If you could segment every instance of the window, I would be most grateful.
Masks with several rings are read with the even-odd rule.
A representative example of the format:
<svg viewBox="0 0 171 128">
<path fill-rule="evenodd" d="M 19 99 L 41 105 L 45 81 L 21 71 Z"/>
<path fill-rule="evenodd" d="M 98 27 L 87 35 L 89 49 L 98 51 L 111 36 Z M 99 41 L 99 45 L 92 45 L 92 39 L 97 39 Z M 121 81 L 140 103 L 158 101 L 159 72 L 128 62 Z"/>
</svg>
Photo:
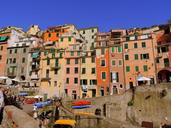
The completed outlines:
<svg viewBox="0 0 171 128">
<path fill-rule="evenodd" d="M 104 55 L 105 53 L 105 48 L 101 48 L 101 55 Z"/>
<path fill-rule="evenodd" d="M 58 66 L 59 62 L 58 64 L 58 59 L 55 59 L 55 66 L 58 67 Z"/>
<path fill-rule="evenodd" d="M 92 39 L 94 39 L 94 36 L 92 36 Z"/>
<path fill-rule="evenodd" d="M 161 49 L 162 53 L 167 52 L 169 51 L 168 46 L 164 46 L 166 47 L 161 47 Z"/>
<path fill-rule="evenodd" d="M 61 38 L 61 42 L 63 42 L 63 38 Z"/>
<path fill-rule="evenodd" d="M 55 76 L 57 73 L 58 75 L 58 70 L 56 68 L 54 71 Z"/>
<path fill-rule="evenodd" d="M 91 57 L 91 62 L 94 63 L 95 63 L 95 57 Z"/>
<path fill-rule="evenodd" d="M 48 57 L 47 61 L 47 65 L 51 64 L 50 63 L 50 59 Z"/>
<path fill-rule="evenodd" d="M 126 72 L 129 72 L 130 70 L 130 66 L 126 66 Z"/>
<path fill-rule="evenodd" d="M 14 58 L 13 61 L 13 63 L 16 63 L 16 58 Z"/>
<path fill-rule="evenodd" d="M 136 43 L 134 43 L 134 48 L 138 48 L 138 44 Z"/>
<path fill-rule="evenodd" d="M 23 51 L 23 53 L 26 53 L 26 48 L 24 48 Z"/>
<path fill-rule="evenodd" d="M 127 49 L 128 49 L 128 44 L 124 44 L 124 48 Z"/>
<path fill-rule="evenodd" d="M 93 79 L 91 80 L 90 81 L 90 85 L 97 85 L 97 80 Z"/>
<path fill-rule="evenodd" d="M 71 37 L 68 37 L 68 41 L 71 42 Z"/>
<path fill-rule="evenodd" d="M 170 66 L 169 62 L 169 58 L 165 58 L 163 59 L 164 63 L 164 67 L 167 68 L 169 68 L 169 64 Z"/>
<path fill-rule="evenodd" d="M 54 86 L 57 86 L 57 81 L 54 81 Z"/>
<path fill-rule="evenodd" d="M 83 30 L 83 34 L 85 34 L 85 30 Z"/>
<path fill-rule="evenodd" d="M 75 64 L 78 64 L 78 59 L 75 59 Z"/>
<path fill-rule="evenodd" d="M 94 74 L 95 74 L 96 71 L 95 68 L 92 68 L 92 69 L 91 73 Z"/>
<path fill-rule="evenodd" d="M 47 69 L 46 72 L 46 78 L 49 78 L 49 69 Z"/>
<path fill-rule="evenodd" d="M 69 74 L 70 72 L 70 68 L 66 68 L 66 74 Z"/>
<path fill-rule="evenodd" d="M 82 74 L 86 74 L 86 68 L 82 68 Z"/>
<path fill-rule="evenodd" d="M 14 53 L 17 53 L 17 49 L 15 49 Z"/>
<path fill-rule="evenodd" d="M 63 53 L 60 53 L 60 58 L 62 58 Z"/>
<path fill-rule="evenodd" d="M 70 59 L 67 59 L 67 64 L 70 64 Z"/>
<path fill-rule="evenodd" d="M 75 74 L 78 74 L 78 69 L 77 66 L 74 70 Z"/>
<path fill-rule="evenodd" d="M 1 52 L 3 50 L 3 46 L 1 46 Z"/>
<path fill-rule="evenodd" d="M 122 65 L 122 60 L 119 60 L 119 65 Z"/>
<path fill-rule="evenodd" d="M 143 66 L 144 72 L 148 71 L 148 66 L 146 65 Z"/>
<path fill-rule="evenodd" d="M 102 79 L 106 79 L 106 72 L 102 72 L 101 77 L 102 75 Z"/>
<path fill-rule="evenodd" d="M 78 84 L 78 78 L 74 78 L 74 84 Z"/>
<path fill-rule="evenodd" d="M 146 48 L 146 43 L 144 42 L 142 42 L 142 48 Z"/>
<path fill-rule="evenodd" d="M 81 81 L 80 79 L 80 84 L 83 85 L 87 85 L 87 80 L 86 79 L 82 79 Z"/>
<path fill-rule="evenodd" d="M 122 47 L 120 46 L 118 46 L 118 52 L 121 53 L 122 51 Z"/>
<path fill-rule="evenodd" d="M 59 33 L 56 33 L 56 37 L 60 36 L 59 35 Z"/>
<path fill-rule="evenodd" d="M 137 66 L 135 66 L 135 71 L 138 72 L 139 71 L 139 67 Z"/>
<path fill-rule="evenodd" d="M 10 54 L 12 54 L 12 48 L 10 51 Z"/>
<path fill-rule="evenodd" d="M 70 54 L 72 56 L 74 56 L 74 51 L 71 51 Z"/>
<path fill-rule="evenodd" d="M 22 63 L 25 63 L 25 58 L 22 58 Z"/>
<path fill-rule="evenodd" d="M 112 53 L 116 52 L 115 51 L 115 47 L 112 47 Z"/>
<path fill-rule="evenodd" d="M 145 59 L 149 59 L 149 54 L 147 53 L 145 54 L 141 54 L 141 58 L 142 60 Z"/>
<path fill-rule="evenodd" d="M 0 55 L 0 60 L 2 60 L 2 55 Z"/>
<path fill-rule="evenodd" d="M 138 60 L 138 54 L 134 54 L 134 59 L 137 60 Z"/>
<path fill-rule="evenodd" d="M 112 60 L 112 66 L 115 66 L 116 65 L 115 60 Z"/>
<path fill-rule="evenodd" d="M 66 83 L 69 84 L 69 78 L 66 78 Z"/>
<path fill-rule="evenodd" d="M 125 60 L 129 60 L 129 55 L 125 55 Z"/>
<path fill-rule="evenodd" d="M 8 58 L 6 63 L 8 64 Z M 2 57 L 1 58 L 2 60 Z"/>
<path fill-rule="evenodd" d="M 92 33 L 94 33 L 94 29 L 92 29 Z"/>
<path fill-rule="evenodd" d="M 78 50 L 77 55 L 78 56 L 80 56 L 80 52 Z"/>
<path fill-rule="evenodd" d="M 105 60 L 101 60 L 101 66 L 105 66 Z"/>
<path fill-rule="evenodd" d="M 50 34 L 49 32 L 48 37 L 51 37 L 51 33 Z"/>
<path fill-rule="evenodd" d="M 82 58 L 82 63 L 86 63 L 85 57 Z"/>
</svg>

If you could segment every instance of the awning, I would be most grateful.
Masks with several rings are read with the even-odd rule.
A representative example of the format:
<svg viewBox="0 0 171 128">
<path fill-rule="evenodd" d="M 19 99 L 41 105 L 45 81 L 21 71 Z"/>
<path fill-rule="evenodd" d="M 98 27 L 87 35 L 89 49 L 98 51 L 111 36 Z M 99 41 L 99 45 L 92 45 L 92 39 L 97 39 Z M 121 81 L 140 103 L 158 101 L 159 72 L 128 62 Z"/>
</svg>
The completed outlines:
<svg viewBox="0 0 171 128">
<path fill-rule="evenodd" d="M 146 77 L 140 76 L 142 77 L 138 77 L 137 80 L 138 81 L 150 81 L 151 79 Z"/>
<path fill-rule="evenodd" d="M 0 76 L 0 80 L 8 79 L 8 77 L 2 76 Z"/>
<path fill-rule="evenodd" d="M 0 36 L 0 41 L 5 41 L 9 38 L 7 36 Z"/>
<path fill-rule="evenodd" d="M 39 54 L 39 52 L 36 52 L 32 54 L 32 58 L 38 58 Z"/>
<path fill-rule="evenodd" d="M 167 71 L 171 72 L 171 68 L 164 68 L 159 71 L 159 72 L 163 71 Z"/>
</svg>

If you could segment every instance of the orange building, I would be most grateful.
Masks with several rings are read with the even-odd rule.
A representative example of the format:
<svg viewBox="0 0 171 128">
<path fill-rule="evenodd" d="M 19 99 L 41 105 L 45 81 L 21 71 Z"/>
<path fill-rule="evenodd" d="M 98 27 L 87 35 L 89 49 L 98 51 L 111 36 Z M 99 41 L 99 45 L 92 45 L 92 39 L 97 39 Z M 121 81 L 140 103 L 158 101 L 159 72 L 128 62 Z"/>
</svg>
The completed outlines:
<svg viewBox="0 0 171 128">
<path fill-rule="evenodd" d="M 0 76 L 4 76 L 5 72 L 6 65 L 7 61 L 7 49 L 8 45 L 7 41 L 9 37 L 10 33 L 2 33 L 4 34 L 0 34 L 0 65 L 1 69 L 0 72 Z"/>
<path fill-rule="evenodd" d="M 97 79 L 97 96 L 102 96 L 107 95 L 109 94 L 110 86 L 109 88 L 110 84 L 110 72 L 109 55 L 109 50 L 108 46 L 110 35 L 110 33 L 98 33 L 96 39 L 96 69 L 97 75 L 96 73 Z"/>
<path fill-rule="evenodd" d="M 58 42 L 60 38 L 60 37 L 62 34 L 70 32 L 70 31 L 75 29 L 75 26 L 73 25 L 60 25 L 62 26 L 57 26 L 48 28 L 43 34 L 43 38 L 44 42 Z"/>
</svg>

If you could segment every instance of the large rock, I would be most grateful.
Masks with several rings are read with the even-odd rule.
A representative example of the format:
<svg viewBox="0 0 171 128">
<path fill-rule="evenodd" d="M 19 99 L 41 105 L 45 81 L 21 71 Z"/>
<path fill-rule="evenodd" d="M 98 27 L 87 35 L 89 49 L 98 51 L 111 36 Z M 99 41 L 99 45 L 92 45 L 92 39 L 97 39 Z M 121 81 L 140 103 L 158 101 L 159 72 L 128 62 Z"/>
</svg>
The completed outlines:
<svg viewBox="0 0 171 128">
<path fill-rule="evenodd" d="M 26 113 L 23 111 L 13 106 L 7 106 L 4 108 L 3 119 L 2 124 L 3 128 L 7 128 L 12 126 L 14 128 L 39 128 L 39 126 L 38 121 L 35 120 Z"/>
</svg>

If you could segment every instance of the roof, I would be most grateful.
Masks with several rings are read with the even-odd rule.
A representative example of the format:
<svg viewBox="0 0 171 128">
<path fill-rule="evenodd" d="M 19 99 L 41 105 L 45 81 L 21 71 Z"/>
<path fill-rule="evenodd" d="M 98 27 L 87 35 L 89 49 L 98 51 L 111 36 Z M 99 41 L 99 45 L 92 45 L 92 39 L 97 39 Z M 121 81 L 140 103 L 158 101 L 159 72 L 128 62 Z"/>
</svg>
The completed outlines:
<svg viewBox="0 0 171 128">
<path fill-rule="evenodd" d="M 56 121 L 55 124 L 66 125 L 75 126 L 76 125 L 76 121 L 75 120 L 65 119 L 60 119 Z"/>
</svg>

